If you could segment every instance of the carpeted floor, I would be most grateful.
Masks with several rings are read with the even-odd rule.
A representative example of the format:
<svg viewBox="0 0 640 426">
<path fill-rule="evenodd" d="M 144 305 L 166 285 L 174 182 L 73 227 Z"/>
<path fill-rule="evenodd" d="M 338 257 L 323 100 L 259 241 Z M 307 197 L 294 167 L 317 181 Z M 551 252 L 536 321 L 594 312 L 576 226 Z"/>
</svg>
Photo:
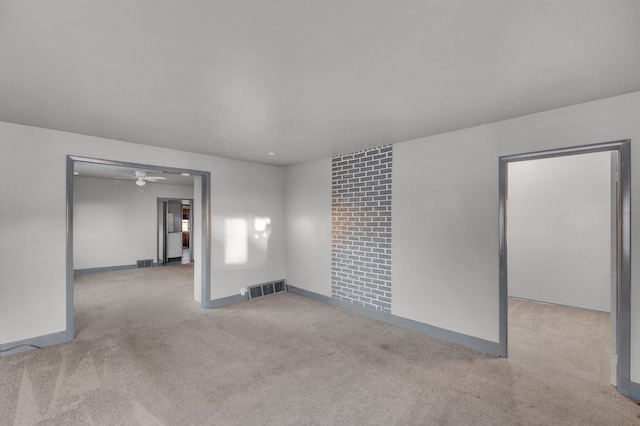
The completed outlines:
<svg viewBox="0 0 640 426">
<path fill-rule="evenodd" d="M 515 300 L 510 301 L 510 359 L 497 359 L 439 340 L 288 293 L 276 295 L 212 310 L 203 310 L 192 299 L 192 264 L 84 275 L 76 277 L 75 298 L 77 340 L 70 343 L 17 354 L 0 359 L 0 424 L 91 425 L 289 425 L 640 425 L 640 405 L 619 395 L 609 383 L 608 315 L 575 309 Z"/>
</svg>

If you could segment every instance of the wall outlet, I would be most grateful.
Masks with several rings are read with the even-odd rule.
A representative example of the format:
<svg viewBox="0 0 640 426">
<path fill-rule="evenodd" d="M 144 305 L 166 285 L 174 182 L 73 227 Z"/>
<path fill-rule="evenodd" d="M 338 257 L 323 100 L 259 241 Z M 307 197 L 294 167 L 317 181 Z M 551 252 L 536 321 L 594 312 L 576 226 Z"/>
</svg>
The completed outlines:
<svg viewBox="0 0 640 426">
<path fill-rule="evenodd" d="M 240 293 L 240 295 L 244 296 L 246 293 L 246 288 L 241 288 Z"/>
</svg>

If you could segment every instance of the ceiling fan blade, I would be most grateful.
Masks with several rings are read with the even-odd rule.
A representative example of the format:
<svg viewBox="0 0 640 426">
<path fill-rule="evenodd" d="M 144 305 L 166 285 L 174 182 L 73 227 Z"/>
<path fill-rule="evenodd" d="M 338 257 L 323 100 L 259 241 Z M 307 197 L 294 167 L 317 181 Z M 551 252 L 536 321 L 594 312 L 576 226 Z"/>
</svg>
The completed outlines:
<svg viewBox="0 0 640 426">
<path fill-rule="evenodd" d="M 145 177 L 142 179 L 152 182 L 159 180 L 164 180 L 167 178 L 163 177 Z"/>
<path fill-rule="evenodd" d="M 116 176 L 116 179 L 137 179 L 136 177 L 130 176 Z"/>
</svg>

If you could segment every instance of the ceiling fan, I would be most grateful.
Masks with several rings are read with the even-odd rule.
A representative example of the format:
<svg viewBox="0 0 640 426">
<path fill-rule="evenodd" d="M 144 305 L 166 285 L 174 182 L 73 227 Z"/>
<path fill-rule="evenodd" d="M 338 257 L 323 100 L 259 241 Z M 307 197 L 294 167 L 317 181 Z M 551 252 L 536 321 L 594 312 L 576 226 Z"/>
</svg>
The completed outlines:
<svg viewBox="0 0 640 426">
<path fill-rule="evenodd" d="M 145 185 L 147 181 L 151 182 L 155 182 L 159 180 L 165 180 L 165 177 L 157 176 L 147 176 L 147 171 L 135 171 L 135 176 L 120 176 L 116 178 L 121 179 L 136 179 L 136 185 L 141 187 Z"/>
</svg>

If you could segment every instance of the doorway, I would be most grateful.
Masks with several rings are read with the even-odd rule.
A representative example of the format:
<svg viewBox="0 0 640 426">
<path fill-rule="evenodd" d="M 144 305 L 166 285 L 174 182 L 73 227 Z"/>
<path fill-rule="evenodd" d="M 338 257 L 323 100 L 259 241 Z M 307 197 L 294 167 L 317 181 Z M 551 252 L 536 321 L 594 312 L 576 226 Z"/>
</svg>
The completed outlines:
<svg viewBox="0 0 640 426">
<path fill-rule="evenodd" d="M 172 263 L 180 263 L 182 264 L 193 263 L 193 230 L 192 221 L 193 199 L 182 199 L 158 198 L 157 205 L 158 223 L 157 262 L 160 266 Z"/>
<path fill-rule="evenodd" d="M 190 251 L 197 263 L 194 273 L 194 292 L 196 299 L 200 299 L 200 303 L 203 308 L 209 308 L 210 302 L 211 238 L 210 211 L 210 172 L 195 170 L 116 161 L 74 156 L 67 156 L 66 195 L 67 199 L 66 254 L 66 341 L 72 341 L 75 336 L 74 309 L 74 262 L 73 239 L 73 218 L 74 172 L 76 164 L 90 164 L 119 167 L 149 171 L 153 173 L 161 173 L 194 176 L 194 197 L 190 205 L 190 218 L 196 211 L 199 218 L 197 224 L 195 238 L 190 238 L 189 244 L 195 249 Z M 191 237 L 195 226 L 191 226 Z"/>
<path fill-rule="evenodd" d="M 499 158 L 499 192 L 500 230 L 500 275 L 499 298 L 500 346 L 503 356 L 507 356 L 508 323 L 508 223 L 509 165 L 518 162 L 533 160 L 554 158 L 601 152 L 611 152 L 612 178 L 613 195 L 612 200 L 612 214 L 615 219 L 613 232 L 611 280 L 612 284 L 612 297 L 611 310 L 613 337 L 612 364 L 615 371 L 615 381 L 619 392 L 629 397 L 630 387 L 630 182 L 630 142 L 627 140 L 577 147 L 508 156 Z"/>
</svg>

